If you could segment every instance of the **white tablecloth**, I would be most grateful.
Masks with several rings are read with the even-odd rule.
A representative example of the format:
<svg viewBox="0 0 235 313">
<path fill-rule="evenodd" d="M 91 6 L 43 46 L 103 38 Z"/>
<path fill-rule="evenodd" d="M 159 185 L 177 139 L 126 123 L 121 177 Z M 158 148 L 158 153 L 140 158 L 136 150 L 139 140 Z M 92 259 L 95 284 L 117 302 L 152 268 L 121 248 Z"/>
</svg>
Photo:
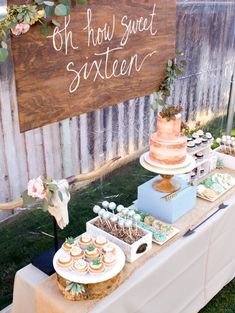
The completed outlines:
<svg viewBox="0 0 235 313">
<path fill-rule="evenodd" d="M 179 239 L 174 243 L 146 262 L 144 266 L 140 268 L 115 291 L 110 295 L 102 300 L 91 312 L 96 313 L 100 312 L 107 313 L 196 313 L 210 301 L 213 296 L 217 293 L 230 281 L 235 277 L 235 257 L 234 236 L 235 214 L 235 196 L 225 203 L 230 206 L 217 214 L 198 229 L 193 235 Z M 31 265 L 17 272 L 14 287 L 14 296 L 12 313 L 35 313 L 34 286 L 45 279 L 45 275 Z"/>
</svg>

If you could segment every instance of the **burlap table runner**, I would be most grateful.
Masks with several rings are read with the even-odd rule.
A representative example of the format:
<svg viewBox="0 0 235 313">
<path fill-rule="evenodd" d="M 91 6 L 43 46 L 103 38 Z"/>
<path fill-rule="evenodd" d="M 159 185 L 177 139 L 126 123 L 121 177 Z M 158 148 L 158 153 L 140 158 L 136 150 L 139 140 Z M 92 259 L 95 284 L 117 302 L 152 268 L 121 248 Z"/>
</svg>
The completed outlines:
<svg viewBox="0 0 235 313">
<path fill-rule="evenodd" d="M 134 271 L 144 265 L 147 259 L 156 255 L 160 251 L 170 245 L 185 234 L 185 233 L 191 226 L 199 223 L 207 215 L 220 204 L 228 199 L 235 194 L 235 186 L 223 196 L 216 201 L 212 203 L 202 199 L 197 198 L 196 208 L 191 211 L 176 222 L 174 226 L 180 229 L 179 233 L 165 244 L 161 246 L 154 244 L 151 250 L 133 263 L 126 263 L 126 264 L 121 274 L 121 283 L 125 281 Z M 54 274 L 37 286 L 35 291 L 36 303 L 36 313 L 62 313 L 66 312 L 73 313 L 85 313 L 90 311 L 100 300 L 90 300 L 75 302 L 67 300 L 60 294 L 57 284 L 56 274 Z M 221 173 L 229 173 L 235 177 L 235 171 L 224 169 L 214 171 Z"/>
</svg>

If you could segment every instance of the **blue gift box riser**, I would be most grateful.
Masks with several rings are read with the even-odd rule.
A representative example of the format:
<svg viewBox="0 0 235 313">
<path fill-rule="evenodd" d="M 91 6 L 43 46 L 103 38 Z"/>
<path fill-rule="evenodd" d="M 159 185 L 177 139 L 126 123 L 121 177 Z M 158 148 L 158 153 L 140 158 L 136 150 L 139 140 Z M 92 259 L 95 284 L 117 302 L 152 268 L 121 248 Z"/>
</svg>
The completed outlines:
<svg viewBox="0 0 235 313">
<path fill-rule="evenodd" d="M 181 189 L 173 199 L 167 201 L 167 200 L 162 197 L 169 194 L 156 191 L 152 188 L 153 182 L 159 179 L 162 179 L 158 176 L 154 178 L 139 186 L 138 189 L 137 208 L 165 222 L 170 223 L 175 223 L 178 219 L 191 210 L 196 206 L 196 196 L 197 186 L 189 186 L 188 188 L 184 189 L 189 184 L 184 180 L 175 176 L 173 179 L 180 183 Z"/>
</svg>

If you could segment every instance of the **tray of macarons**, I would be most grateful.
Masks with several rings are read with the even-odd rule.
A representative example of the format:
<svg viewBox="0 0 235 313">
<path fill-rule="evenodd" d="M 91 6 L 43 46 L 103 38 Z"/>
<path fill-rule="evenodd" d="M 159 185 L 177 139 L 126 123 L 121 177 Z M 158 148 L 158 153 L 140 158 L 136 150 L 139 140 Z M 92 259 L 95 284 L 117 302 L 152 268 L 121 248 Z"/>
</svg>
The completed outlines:
<svg viewBox="0 0 235 313">
<path fill-rule="evenodd" d="M 125 256 L 120 247 L 108 241 L 105 237 L 100 235 L 94 238 L 89 233 L 85 233 L 76 238 L 68 237 L 62 246 L 56 253 L 53 260 L 53 265 L 56 272 L 62 277 L 73 282 L 85 284 L 91 284 L 105 281 L 114 277 L 122 270 L 125 264 Z"/>
</svg>

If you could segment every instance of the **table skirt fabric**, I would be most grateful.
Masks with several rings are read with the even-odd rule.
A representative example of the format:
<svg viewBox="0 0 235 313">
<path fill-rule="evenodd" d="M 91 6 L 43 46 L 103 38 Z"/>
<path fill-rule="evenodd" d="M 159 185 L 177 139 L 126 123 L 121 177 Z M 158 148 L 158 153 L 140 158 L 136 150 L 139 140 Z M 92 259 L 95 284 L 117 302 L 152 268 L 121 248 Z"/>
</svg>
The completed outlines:
<svg viewBox="0 0 235 313">
<path fill-rule="evenodd" d="M 38 275 L 39 271 L 34 269 L 35 274 L 26 276 L 27 268 L 17 272 L 14 287 L 14 297 L 12 313 L 20 313 L 24 312 L 31 313 L 80 313 L 84 312 L 99 313 L 188 313 L 196 313 L 235 276 L 235 250 L 233 245 L 235 218 L 235 196 L 224 202 L 230 206 L 219 212 L 212 218 L 196 230 L 194 234 L 188 237 L 182 237 L 147 261 L 139 268 L 116 290 L 112 294 L 100 301 L 91 303 L 71 302 L 63 298 L 59 293 L 54 279 L 50 280 L 51 288 L 51 294 L 43 294 L 43 289 L 38 287 L 45 280 L 45 275 Z M 41 292 L 34 293 L 36 288 Z"/>
</svg>

